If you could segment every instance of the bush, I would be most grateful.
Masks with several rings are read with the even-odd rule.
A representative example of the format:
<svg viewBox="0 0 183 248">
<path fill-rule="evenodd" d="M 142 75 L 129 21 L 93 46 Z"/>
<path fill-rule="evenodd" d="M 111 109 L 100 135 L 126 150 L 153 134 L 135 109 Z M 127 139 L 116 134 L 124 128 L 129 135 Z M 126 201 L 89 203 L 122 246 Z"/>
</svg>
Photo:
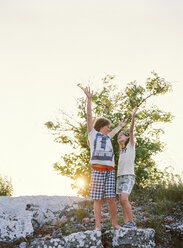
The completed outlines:
<svg viewBox="0 0 183 248">
<path fill-rule="evenodd" d="M 133 201 L 137 201 L 140 206 L 144 216 L 148 217 L 149 221 L 142 223 L 141 215 L 137 216 L 136 222 L 137 226 L 142 226 L 146 228 L 154 228 L 156 235 L 155 234 L 156 243 L 163 244 L 164 240 L 164 234 L 166 233 L 165 222 L 166 224 L 165 217 L 175 215 L 180 216 L 183 210 L 183 181 L 179 175 L 174 175 L 166 171 L 166 179 L 162 178 L 161 182 L 153 185 L 151 183 L 151 187 L 144 188 L 138 189 L 134 189 L 130 197 Z M 181 247 L 178 240 L 178 245 L 174 244 L 174 247 Z"/>
<path fill-rule="evenodd" d="M 149 198 L 149 197 L 153 199 L 156 202 L 166 202 L 170 201 L 170 202 L 174 203 L 178 202 L 183 203 L 183 182 L 180 176 L 179 175 L 175 175 L 171 173 L 169 173 L 169 174 L 166 178 L 166 180 L 163 179 L 162 182 L 153 186 L 153 184 L 148 190 L 148 192 L 146 192 L 146 197 Z"/>
<path fill-rule="evenodd" d="M 12 196 L 13 188 L 11 181 L 12 180 L 8 180 L 8 179 L 5 175 L 4 179 L 0 174 L 0 196 Z"/>
<path fill-rule="evenodd" d="M 74 209 L 74 213 L 77 221 L 80 222 L 83 220 L 81 219 L 88 217 L 88 213 L 83 209 L 81 208 L 77 209 Z"/>
</svg>

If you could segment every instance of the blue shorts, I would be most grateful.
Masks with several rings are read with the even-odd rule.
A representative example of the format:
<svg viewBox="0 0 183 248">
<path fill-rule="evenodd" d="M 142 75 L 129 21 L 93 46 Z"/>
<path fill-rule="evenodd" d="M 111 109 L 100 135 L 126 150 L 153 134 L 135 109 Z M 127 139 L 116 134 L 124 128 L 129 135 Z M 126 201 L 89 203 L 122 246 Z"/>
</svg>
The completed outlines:
<svg viewBox="0 0 183 248">
<path fill-rule="evenodd" d="M 89 191 L 89 199 L 98 200 L 105 198 L 114 198 L 116 197 L 115 190 L 115 170 L 109 171 L 108 170 L 106 171 L 101 172 L 97 170 L 93 169 L 91 169 L 91 179 Z"/>
<path fill-rule="evenodd" d="M 121 175 L 123 176 L 118 176 L 117 178 L 116 193 L 116 194 L 120 194 L 125 193 L 130 194 L 134 185 L 135 180 L 135 176 L 133 175 Z"/>
</svg>

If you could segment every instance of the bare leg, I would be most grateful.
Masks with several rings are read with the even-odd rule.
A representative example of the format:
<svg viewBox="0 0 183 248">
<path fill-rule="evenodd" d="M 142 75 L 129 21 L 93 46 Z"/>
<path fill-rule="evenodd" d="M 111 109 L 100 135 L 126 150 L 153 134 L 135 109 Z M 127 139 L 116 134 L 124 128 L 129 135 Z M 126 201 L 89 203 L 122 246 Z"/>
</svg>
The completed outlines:
<svg viewBox="0 0 183 248">
<path fill-rule="evenodd" d="M 117 223 L 117 208 L 115 200 L 115 198 L 107 198 L 108 204 L 109 204 L 109 208 L 112 220 L 112 224 L 114 229 L 119 229 L 120 227 Z"/>
<path fill-rule="evenodd" d="M 95 218 L 96 226 L 97 229 L 101 229 L 101 211 L 102 201 L 104 200 L 94 200 L 94 214 Z"/>
<path fill-rule="evenodd" d="M 132 210 L 131 206 L 128 200 L 128 195 L 127 193 L 123 193 L 121 194 L 120 195 L 120 202 L 122 209 L 124 221 L 126 224 L 129 221 L 133 221 Z"/>
</svg>

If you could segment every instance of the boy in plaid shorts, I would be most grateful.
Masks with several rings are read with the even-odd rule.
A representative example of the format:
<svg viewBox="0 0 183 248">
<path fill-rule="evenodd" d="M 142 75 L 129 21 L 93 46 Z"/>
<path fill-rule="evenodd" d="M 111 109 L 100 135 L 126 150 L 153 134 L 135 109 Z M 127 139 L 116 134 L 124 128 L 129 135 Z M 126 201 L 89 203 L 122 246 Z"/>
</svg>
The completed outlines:
<svg viewBox="0 0 183 248">
<path fill-rule="evenodd" d="M 92 164 L 91 175 L 91 179 L 89 193 L 89 198 L 94 200 L 94 211 L 96 226 L 96 230 L 101 230 L 101 208 L 103 199 L 106 198 L 108 202 L 109 206 L 110 213 L 112 218 L 112 224 L 114 229 L 119 229 L 120 227 L 117 223 L 117 209 L 115 199 L 115 173 L 114 166 L 115 168 L 113 148 L 112 145 L 111 140 L 114 136 L 119 130 L 127 124 L 123 122 L 119 122 L 119 125 L 110 132 L 110 121 L 105 118 L 99 118 L 93 126 L 91 105 L 93 93 L 93 90 L 91 93 L 89 87 L 85 87 L 84 92 L 88 98 L 87 105 L 87 125 L 91 156 L 90 161 L 91 166 Z"/>
</svg>

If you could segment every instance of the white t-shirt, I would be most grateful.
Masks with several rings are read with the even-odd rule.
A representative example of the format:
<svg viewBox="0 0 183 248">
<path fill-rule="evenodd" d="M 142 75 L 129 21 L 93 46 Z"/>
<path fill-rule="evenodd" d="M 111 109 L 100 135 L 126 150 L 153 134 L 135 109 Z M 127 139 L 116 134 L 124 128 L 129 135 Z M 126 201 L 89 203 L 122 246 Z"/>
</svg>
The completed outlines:
<svg viewBox="0 0 183 248">
<path fill-rule="evenodd" d="M 117 176 L 126 175 L 134 175 L 134 168 L 135 152 L 135 145 L 132 146 L 130 142 L 129 140 L 129 142 L 125 148 L 121 150 L 118 163 L 118 169 Z"/>
<path fill-rule="evenodd" d="M 109 135 L 105 135 L 100 132 L 98 132 L 93 128 L 91 132 L 88 135 L 90 146 L 90 151 L 91 155 L 90 160 L 90 164 L 98 164 L 110 166 L 115 167 L 114 158 L 113 148 L 112 145 L 111 140 Z"/>
</svg>

